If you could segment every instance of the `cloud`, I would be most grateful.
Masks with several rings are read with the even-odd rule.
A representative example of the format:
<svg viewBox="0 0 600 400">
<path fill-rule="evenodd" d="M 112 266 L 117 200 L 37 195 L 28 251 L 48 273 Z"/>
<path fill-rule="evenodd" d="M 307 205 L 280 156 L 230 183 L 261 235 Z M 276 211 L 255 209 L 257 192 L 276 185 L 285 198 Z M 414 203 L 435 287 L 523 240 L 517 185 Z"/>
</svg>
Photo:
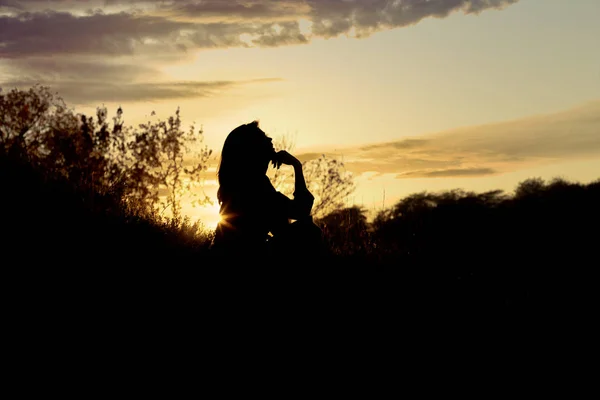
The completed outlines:
<svg viewBox="0 0 600 400">
<path fill-rule="evenodd" d="M 427 144 L 428 140 L 422 139 L 403 139 L 403 140 L 395 142 L 388 143 L 388 145 L 393 147 L 397 149 L 417 149 Z M 379 143 L 378 144 L 370 145 L 362 147 L 362 150 L 366 152 L 371 151 L 377 151 L 380 147 Z"/>
<path fill-rule="evenodd" d="M 10 79 L 6 79 L 0 86 L 8 89 L 15 88 L 24 89 L 39 84 L 47 86 L 64 98 L 68 100 L 69 104 L 82 105 L 96 105 L 107 102 L 125 103 L 130 102 L 157 101 L 173 99 L 199 98 L 213 96 L 238 86 L 250 84 L 257 84 L 280 81 L 278 78 L 268 78 L 248 80 L 198 81 L 161 81 L 162 76 L 158 71 L 147 67 L 128 64 L 107 64 L 87 62 L 76 62 L 71 64 L 42 59 L 34 62 L 30 60 L 13 64 L 13 69 L 22 72 L 21 77 L 14 76 Z M 46 70 L 42 69 L 45 65 L 52 67 Z"/>
<path fill-rule="evenodd" d="M 355 30 L 357 37 L 365 37 L 377 31 L 413 25 L 428 17 L 443 18 L 455 12 L 462 11 L 467 14 L 479 13 L 487 9 L 500 9 L 519 1 L 517 0 L 438 0 L 428 1 L 416 0 L 394 1 L 377 0 L 371 1 L 359 1 L 315 0 L 309 2 L 312 8 L 311 19 L 314 23 L 313 32 L 316 36 L 333 37 Z"/>
<path fill-rule="evenodd" d="M 501 9 L 519 0 L 369 0 L 295 0 L 273 1 L 262 0 L 150 1 L 89 1 L 79 2 L 64 0 L 17 2 L 4 0 L 1 4 L 14 12 L 0 16 L 0 57 L 13 58 L 45 54 L 85 54 L 126 55 L 154 51 L 157 47 L 162 51 L 180 51 L 191 48 L 274 46 L 308 43 L 312 38 L 327 38 L 353 33 L 357 37 L 365 37 L 374 32 L 411 25 L 429 17 L 441 18 L 455 12 L 474 14 L 490 9 Z M 304 31 L 300 27 L 300 21 L 308 21 L 311 27 Z"/>
<path fill-rule="evenodd" d="M 88 81 L 92 80 L 102 82 L 130 82 L 134 80 L 152 80 L 161 79 L 162 75 L 159 70 L 148 65 L 108 61 L 101 58 L 53 57 L 29 57 L 21 59 L 6 60 L 0 64 L 6 70 L 7 80 L 18 80 L 37 81 L 43 83 L 48 83 L 56 81 Z"/>
<path fill-rule="evenodd" d="M 434 170 L 416 171 L 412 171 L 396 175 L 396 178 L 400 179 L 405 178 L 412 178 L 423 177 L 427 178 L 434 177 L 458 177 L 479 176 L 495 174 L 497 172 L 490 168 L 462 168 L 458 169 L 450 169 Z"/>
<path fill-rule="evenodd" d="M 113 56 L 134 54 L 136 48 L 146 48 L 146 51 L 160 47 L 164 50 L 169 48 L 173 51 L 180 49 L 178 39 L 181 35 L 181 31 L 192 26 L 188 23 L 172 21 L 159 17 L 132 14 L 124 12 L 113 14 L 96 13 L 92 15 L 77 16 L 67 12 L 45 11 L 43 12 L 26 12 L 11 16 L 0 16 L 0 58 L 20 58 L 30 56 L 65 54 L 88 54 Z"/>
<path fill-rule="evenodd" d="M 9 9 L 21 10 L 23 9 L 23 5 L 20 1 L 16 0 L 0 0 L 0 10 L 5 9 Z"/>
<path fill-rule="evenodd" d="M 26 89 L 38 84 L 46 86 L 59 93 L 71 105 L 96 105 L 107 102 L 121 103 L 209 97 L 241 85 L 279 82 L 280 78 L 265 78 L 245 80 L 197 81 L 168 81 L 157 68 L 147 65 L 111 61 L 93 57 L 30 57 L 22 59 L 5 60 L 0 66 L 5 70 L 4 79 L 0 79 L 0 87 L 7 89 Z"/>
<path fill-rule="evenodd" d="M 250 83 L 265 82 L 270 80 L 265 79 L 261 80 L 235 81 L 213 81 L 197 82 L 191 81 L 155 83 L 150 82 L 125 84 L 98 82 L 89 82 L 85 83 L 77 82 L 71 83 L 63 82 L 57 83 L 54 87 L 63 97 L 67 97 L 77 104 L 92 104 L 100 102 L 120 102 L 118 103 L 149 101 L 158 101 L 174 99 L 182 99 L 210 97 L 224 90 Z"/>
<path fill-rule="evenodd" d="M 234 47 L 271 47 L 306 44 L 317 38 L 329 38 L 344 34 L 363 38 L 374 32 L 411 25 L 429 17 L 444 17 L 454 12 L 475 14 L 490 9 L 501 9 L 519 0 L 311 0 L 118 0 L 0 0 L 0 85 L 44 83 L 80 103 L 114 100 L 124 101 L 157 100 L 207 96 L 239 83 L 229 82 L 184 82 L 162 83 L 158 72 L 161 67 L 193 57 L 197 50 Z M 150 82 L 153 87 L 143 87 Z"/>
<path fill-rule="evenodd" d="M 411 138 L 404 138 L 396 141 L 359 146 L 325 153 L 328 157 L 342 158 L 347 169 L 357 175 L 372 172 L 379 174 L 393 174 L 398 178 L 433 177 L 462 177 L 488 175 L 516 170 L 526 166 L 545 163 L 552 161 L 596 157 L 600 157 L 600 100 L 587 103 L 575 108 L 552 114 L 531 117 L 513 121 L 463 128 Z M 321 153 L 306 153 L 298 156 L 301 160 L 305 161 L 318 157 Z"/>
<path fill-rule="evenodd" d="M 303 1 L 286 0 L 272 1 L 230 1 L 206 0 L 201 2 L 187 1 L 177 1 L 170 3 L 161 3 L 159 9 L 174 17 L 192 19 L 201 21 L 208 20 L 230 21 L 267 20 L 271 21 L 286 20 L 293 20 L 301 16 L 307 15 L 311 9 L 310 5 Z M 157 3 L 145 1 L 136 3 Z"/>
</svg>

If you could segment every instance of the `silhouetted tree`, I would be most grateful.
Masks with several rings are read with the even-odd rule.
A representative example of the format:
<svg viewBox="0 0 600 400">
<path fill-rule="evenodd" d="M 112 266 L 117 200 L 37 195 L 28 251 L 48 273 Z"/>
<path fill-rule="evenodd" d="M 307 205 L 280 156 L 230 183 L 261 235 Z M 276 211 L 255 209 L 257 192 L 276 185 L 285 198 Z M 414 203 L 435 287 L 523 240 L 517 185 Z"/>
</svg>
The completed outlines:
<svg viewBox="0 0 600 400">
<path fill-rule="evenodd" d="M 207 163 L 212 151 L 205 147 L 194 154 L 192 150 L 192 146 L 202 141 L 203 130 L 196 131 L 193 125 L 186 131 L 182 130 L 179 108 L 167 121 L 148 122 L 140 125 L 138 130 L 133 130 L 130 135 L 135 138 L 128 143 L 128 147 L 131 152 L 131 157 L 127 160 L 129 179 L 136 183 L 136 190 L 132 191 L 131 197 L 152 209 L 158 204 L 162 205 L 162 210 L 169 208 L 174 219 L 181 219 L 181 200 L 184 195 L 194 195 L 193 189 L 201 185 L 201 173 L 207 169 Z M 187 157 L 193 153 L 195 162 L 190 167 L 186 167 Z M 164 200 L 159 200 L 160 192 L 164 193 Z M 200 202 L 210 201 L 206 195 Z"/>
<path fill-rule="evenodd" d="M 338 160 L 329 158 L 323 155 L 321 157 L 307 161 L 303 163 L 303 169 L 306 182 L 309 189 L 315 197 L 312 213 L 314 218 L 321 218 L 330 213 L 345 207 L 349 196 L 353 193 L 356 188 L 352 174 L 346 170 L 343 162 Z M 289 184 L 292 180 L 292 174 L 286 171 L 276 170 L 271 177 L 275 187 L 283 193 L 289 196 L 291 193 L 293 185 Z M 293 140 L 288 136 L 281 136 L 274 139 L 274 147 L 278 150 L 286 150 L 291 152 L 295 145 Z"/>
<path fill-rule="evenodd" d="M 179 110 L 166 121 L 149 121 L 136 128 L 124 126 L 123 109 L 119 108 L 109 123 L 106 107 L 98 107 L 95 118 L 80 114 L 68 108 L 60 97 L 54 95 L 45 86 L 35 86 L 26 91 L 14 89 L 5 94 L 0 94 L 0 145 L 5 152 L 16 154 L 51 175 L 64 176 L 75 186 L 87 189 L 90 194 L 108 196 L 121 200 L 131 210 L 159 217 L 165 209 L 169 209 L 173 220 L 181 220 L 181 199 L 184 193 L 192 193 L 192 188 L 200 185 L 200 174 L 206 170 L 211 150 L 200 147 L 203 131 L 195 129 L 193 125 L 187 132 L 182 129 Z M 194 156 L 192 165 L 188 167 L 190 156 Z M 200 201 L 210 200 L 205 196 Z"/>
<path fill-rule="evenodd" d="M 332 190 L 324 194 L 315 222 L 322 228 L 326 242 L 336 257 L 294 270 L 292 279 L 279 279 L 276 285 L 257 269 L 248 274 L 261 276 L 254 281 L 286 293 L 293 281 L 303 295 L 294 297 L 305 302 L 307 285 L 319 281 L 341 304 L 356 294 L 353 310 L 364 305 L 363 300 L 395 308 L 409 298 L 415 306 L 459 310 L 473 309 L 481 316 L 496 308 L 520 307 L 535 316 L 540 310 L 582 310 L 594 303 L 600 222 L 600 180 L 583 185 L 558 178 L 549 181 L 533 178 L 519 183 L 511 195 L 499 190 L 479 193 L 457 190 L 415 193 L 378 213 L 370 224 L 361 207 L 342 207 L 346 190 Z M 167 121 L 149 122 L 133 129 L 124 126 L 122 109 L 110 121 L 104 108 L 98 108 L 94 118 L 77 114 L 45 88 L 35 87 L 27 91 L 14 90 L 0 94 L 0 203 L 2 214 L 0 253 L 8 266 L 32 263 L 56 274 L 55 262 L 76 267 L 78 279 L 88 271 L 87 282 L 55 279 L 50 286 L 54 296 L 56 285 L 88 288 L 85 283 L 96 282 L 104 297 L 108 285 L 123 278 L 124 272 L 99 279 L 95 265 L 135 265 L 159 267 L 153 285 L 143 285 L 167 297 L 179 292 L 183 283 L 195 294 L 197 282 L 216 282 L 175 274 L 168 293 L 163 285 L 165 265 L 193 265 L 209 259 L 207 238 L 199 236 L 198 224 L 177 223 L 178 205 L 185 185 L 198 177 L 210 152 L 204 147 L 193 163 L 183 156 L 201 141 L 201 131 L 182 131 L 178 113 Z M 351 183 L 341 163 L 324 158 L 315 161 L 311 178 L 324 189 Z M 238 287 L 250 288 L 244 299 L 262 292 L 243 278 Z M 167 208 L 176 218 L 170 220 L 157 217 Z M 135 271 L 128 276 L 137 284 L 142 275 Z M 352 276 L 350 266 L 359 267 L 360 274 Z M 290 270 L 277 265 L 278 275 Z M 266 296 L 269 303 L 280 296 Z M 222 286 L 232 286 L 227 278 Z M 311 275 L 310 266 L 319 271 Z"/>
<path fill-rule="evenodd" d="M 545 188 L 545 184 L 543 179 L 539 178 L 530 178 L 526 180 L 521 182 L 520 182 L 515 190 L 515 196 L 517 199 L 532 196 L 540 195 L 544 192 Z"/>
<path fill-rule="evenodd" d="M 371 250 L 370 245 L 370 230 L 364 208 L 356 206 L 336 210 L 328 214 L 321 218 L 315 220 L 315 223 L 322 229 L 325 239 L 327 245 L 333 254 L 350 256 L 359 254 L 363 254 Z"/>
</svg>

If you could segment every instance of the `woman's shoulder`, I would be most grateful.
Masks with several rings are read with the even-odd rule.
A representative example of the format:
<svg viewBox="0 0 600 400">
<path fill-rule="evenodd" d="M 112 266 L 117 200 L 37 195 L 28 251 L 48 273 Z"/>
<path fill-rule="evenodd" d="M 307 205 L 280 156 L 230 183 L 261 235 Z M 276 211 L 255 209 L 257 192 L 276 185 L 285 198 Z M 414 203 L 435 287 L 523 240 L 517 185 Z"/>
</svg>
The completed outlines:
<svg viewBox="0 0 600 400">
<path fill-rule="evenodd" d="M 234 188 L 230 188 L 230 190 L 226 190 L 226 194 L 224 203 L 226 204 L 225 208 L 230 209 L 241 209 L 257 207 L 262 204 L 267 206 L 279 201 L 279 198 L 284 195 L 277 191 L 267 176 L 263 178 L 241 183 Z"/>
<path fill-rule="evenodd" d="M 270 194 L 274 194 L 279 193 L 273 185 L 269 177 L 265 175 L 256 184 L 255 190 L 267 195 Z"/>
<path fill-rule="evenodd" d="M 221 185 L 220 189 L 222 192 L 234 197 L 241 196 L 239 195 L 245 196 L 249 193 L 254 193 L 266 191 L 276 191 L 270 180 L 267 176 L 265 176 L 261 178 L 251 179 L 246 179 L 242 181 L 238 181 L 235 185 L 230 185 L 226 186 Z"/>
</svg>

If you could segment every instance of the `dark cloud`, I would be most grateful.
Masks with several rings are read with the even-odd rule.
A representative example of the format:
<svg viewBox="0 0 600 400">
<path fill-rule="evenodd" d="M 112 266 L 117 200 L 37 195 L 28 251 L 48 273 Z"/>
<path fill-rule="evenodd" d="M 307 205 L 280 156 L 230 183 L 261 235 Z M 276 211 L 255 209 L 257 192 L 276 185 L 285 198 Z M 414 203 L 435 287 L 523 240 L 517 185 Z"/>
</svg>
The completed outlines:
<svg viewBox="0 0 600 400">
<path fill-rule="evenodd" d="M 46 11 L 48 12 L 24 13 L 13 16 L 0 16 L 0 58 L 20 58 L 30 56 L 70 54 L 120 55 L 133 54 L 137 47 L 155 47 L 156 43 L 171 45 L 175 50 L 181 36 L 180 30 L 191 27 L 190 23 L 170 21 L 164 18 L 148 16 L 141 16 L 127 13 L 107 14 L 98 13 L 91 15 L 76 16 L 67 12 Z"/>
<path fill-rule="evenodd" d="M 7 84 L 38 82 L 50 85 L 84 102 L 118 97 L 121 101 L 145 99 L 152 95 L 157 99 L 209 95 L 230 84 L 155 83 L 155 68 L 190 57 L 199 49 L 238 47 L 273 47 L 308 43 L 315 37 L 328 37 L 353 33 L 360 38 L 376 31 L 410 25 L 428 17 L 443 17 L 453 12 L 477 13 L 487 9 L 502 8 L 518 1 L 510 0 L 296 0 L 271 1 L 267 0 L 122 0 L 32 0 L 28 1 L 0 0 L 0 78 Z M 404 142 L 391 146 L 412 146 L 420 143 Z M 153 82 L 152 88 L 144 88 L 144 82 Z M 71 59 L 71 63 L 63 63 L 62 59 Z"/>
<path fill-rule="evenodd" d="M 8 88 L 26 88 L 31 87 L 35 84 L 42 84 L 55 91 L 70 104 L 83 105 L 96 105 L 107 102 L 125 103 L 129 102 L 158 101 L 175 99 L 198 98 L 213 96 L 240 85 L 273 81 L 278 79 L 256 79 L 258 80 L 238 81 L 175 82 L 164 82 L 160 83 L 154 82 L 129 83 L 123 82 L 105 82 L 90 80 L 46 82 L 33 80 L 9 81 L 1 86 Z"/>
<path fill-rule="evenodd" d="M 268 1 L 230 1 L 206 0 L 201 2 L 193 1 L 187 1 L 159 2 L 159 9 L 168 11 L 170 15 L 177 17 L 201 19 L 254 20 L 277 20 L 283 18 L 292 19 L 296 18 L 304 12 L 309 10 L 308 6 L 305 2 L 292 0 Z"/>
<path fill-rule="evenodd" d="M 161 79 L 161 73 L 156 69 L 148 65 L 144 65 L 128 63 L 122 63 L 106 61 L 101 58 L 52 57 L 51 57 L 27 57 L 29 58 L 6 60 L 0 66 L 4 67 L 8 75 L 13 75 L 12 80 L 22 80 L 37 81 L 45 83 L 64 81 L 86 81 L 130 83 L 134 80 Z"/>
<path fill-rule="evenodd" d="M 6 71 L 4 79 L 0 79 L 0 87 L 9 88 L 28 88 L 36 84 L 48 86 L 72 105 L 95 105 L 105 102 L 116 102 L 120 103 L 208 97 L 216 95 L 236 86 L 253 83 L 263 83 L 279 81 L 279 78 L 268 78 L 240 81 L 231 80 L 219 81 L 167 81 L 159 70 L 148 65 L 106 61 L 102 58 L 90 57 L 77 58 L 61 57 L 28 57 L 30 58 L 5 60 L 0 66 Z"/>
<path fill-rule="evenodd" d="M 293 21 L 291 22 L 280 23 L 276 25 L 263 25 L 261 29 L 254 32 L 259 36 L 253 40 L 253 43 L 259 46 L 266 47 L 275 47 L 285 45 L 303 44 L 309 41 L 307 37 L 302 33 L 298 22 Z"/>
<path fill-rule="evenodd" d="M 413 25 L 426 18 L 430 17 L 443 18 L 454 12 L 461 11 L 468 13 L 477 13 L 487 9 L 500 9 L 514 3 L 519 0 L 413 0 L 393 1 L 383 0 L 361 1 L 325 0 L 311 0 L 306 2 L 312 6 L 311 19 L 313 23 L 313 35 L 327 37 L 334 37 L 354 29 L 358 37 L 365 37 L 377 31 Z"/>
<path fill-rule="evenodd" d="M 78 10 L 94 8 L 98 8 L 110 3 L 116 4 L 119 2 L 108 2 L 104 0 L 0 0 L 0 10 L 3 6 L 7 9 L 31 11 L 48 10 L 65 9 Z M 133 4 L 135 2 L 127 2 Z"/>
<path fill-rule="evenodd" d="M 84 104 L 88 104 L 100 102 L 117 102 L 121 103 L 147 101 L 158 101 L 175 99 L 198 98 L 212 96 L 219 92 L 244 83 L 245 82 L 227 81 L 217 81 L 213 82 L 186 82 L 152 83 L 148 82 L 133 84 L 101 83 L 95 82 L 83 83 L 60 83 L 55 86 L 56 90 L 66 98 L 68 98 L 77 103 Z"/>
<path fill-rule="evenodd" d="M 552 161 L 596 157 L 600 157 L 600 101 L 594 101 L 564 112 L 501 123 L 458 129 L 415 138 L 405 138 L 398 141 L 359 146 L 324 153 L 329 157 L 342 158 L 348 170 L 356 174 L 371 172 L 378 174 L 392 174 L 399 178 L 434 177 L 459 177 L 478 176 L 511 171 L 525 166 Z M 299 156 L 301 160 L 313 159 L 316 153 L 307 153 Z"/>
<path fill-rule="evenodd" d="M 0 0 L 0 11 L 4 8 L 8 9 L 21 10 L 23 9 L 23 5 L 21 1 L 15 0 Z"/>
<path fill-rule="evenodd" d="M 307 43 L 314 37 L 331 37 L 354 32 L 357 37 L 364 37 L 376 31 L 414 24 L 428 17 L 443 17 L 453 12 L 477 13 L 487 9 L 502 8 L 519 0 L 405 0 L 401 1 L 379 0 L 362 1 L 336 0 L 312 0 L 260 1 L 256 0 L 198 1 L 89 1 L 79 2 L 64 0 L 18 2 L 2 0 L 4 5 L 15 10 L 12 14 L 0 16 L 0 57 L 13 58 L 33 55 L 65 53 L 119 55 L 155 51 L 158 43 L 161 51 L 197 48 L 253 46 L 276 46 Z M 302 18 L 312 23 L 311 31 L 302 31 L 299 22 Z M 105 11 L 98 9 L 101 4 Z"/>
</svg>

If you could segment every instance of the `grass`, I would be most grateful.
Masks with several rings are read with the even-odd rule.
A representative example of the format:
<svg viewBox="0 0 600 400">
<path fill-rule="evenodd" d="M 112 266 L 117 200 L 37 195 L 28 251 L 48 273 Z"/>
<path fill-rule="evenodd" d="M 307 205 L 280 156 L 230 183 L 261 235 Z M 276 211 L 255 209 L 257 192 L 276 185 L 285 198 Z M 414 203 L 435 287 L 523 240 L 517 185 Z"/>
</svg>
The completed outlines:
<svg viewBox="0 0 600 400">
<path fill-rule="evenodd" d="M 2 225 L 2 258 L 5 273 L 15 276 L 15 287 L 55 298 L 69 292 L 69 297 L 109 303 L 132 305 L 144 298 L 145 305 L 178 304 L 186 310 L 192 304 L 231 305 L 240 300 L 271 309 L 277 305 L 288 307 L 319 303 L 357 307 L 378 304 L 380 308 L 411 304 L 413 309 L 474 311 L 568 309 L 575 306 L 584 307 L 592 294 L 597 257 L 600 193 L 600 181 L 585 184 L 556 180 L 545 182 L 537 178 L 522 182 L 511 196 L 501 192 L 471 193 L 458 190 L 440 193 L 418 193 L 403 199 L 368 223 L 362 210 L 356 207 L 339 210 L 315 222 L 322 227 L 328 254 L 318 259 L 301 261 L 292 255 L 287 261 L 258 265 L 242 258 L 237 265 L 224 263 L 210 253 L 211 233 L 185 220 L 159 221 L 123 208 L 119 201 L 82 192 L 64 180 L 48 177 L 21 161 L 3 157 L 0 162 Z"/>
</svg>

